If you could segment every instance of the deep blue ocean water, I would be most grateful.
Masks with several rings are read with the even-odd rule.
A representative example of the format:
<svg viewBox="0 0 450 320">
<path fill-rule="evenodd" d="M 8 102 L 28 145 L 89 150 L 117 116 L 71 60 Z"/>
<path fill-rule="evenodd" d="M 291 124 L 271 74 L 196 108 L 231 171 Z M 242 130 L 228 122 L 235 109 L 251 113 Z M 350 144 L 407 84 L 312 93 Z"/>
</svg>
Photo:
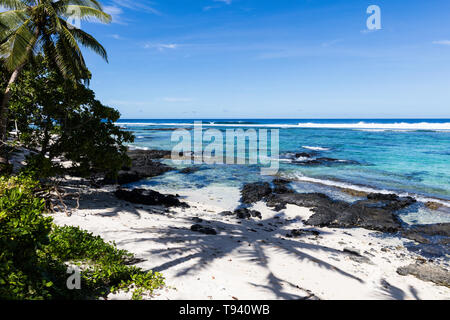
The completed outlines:
<svg viewBox="0 0 450 320">
<path fill-rule="evenodd" d="M 393 192 L 404 195 L 412 195 L 422 202 L 400 214 L 404 221 L 410 223 L 450 222 L 450 212 L 447 206 L 437 210 L 429 210 L 422 203 L 429 201 L 436 201 L 450 206 L 450 119 L 254 119 L 231 120 L 217 119 L 202 119 L 203 129 L 213 128 L 221 130 L 241 128 L 245 130 L 253 128 L 279 129 L 280 144 L 280 168 L 279 175 L 295 180 L 294 187 L 300 192 L 324 192 L 334 197 L 351 201 L 355 198 L 343 192 L 338 188 L 349 188 L 367 191 Z M 193 174 L 187 175 L 174 172 L 141 183 L 151 185 L 162 184 L 177 188 L 201 188 L 211 184 L 223 184 L 240 186 L 244 183 L 262 180 L 270 180 L 274 177 L 261 176 L 259 165 L 202 165 L 200 170 Z M 135 133 L 136 139 L 132 146 L 140 148 L 172 150 L 176 143 L 171 141 L 172 129 L 181 128 L 192 128 L 194 120 L 185 120 L 121 119 L 117 124 Z M 310 165 L 303 162 L 303 158 L 296 158 L 295 153 L 308 152 L 314 158 L 333 158 L 341 161 Z"/>
</svg>

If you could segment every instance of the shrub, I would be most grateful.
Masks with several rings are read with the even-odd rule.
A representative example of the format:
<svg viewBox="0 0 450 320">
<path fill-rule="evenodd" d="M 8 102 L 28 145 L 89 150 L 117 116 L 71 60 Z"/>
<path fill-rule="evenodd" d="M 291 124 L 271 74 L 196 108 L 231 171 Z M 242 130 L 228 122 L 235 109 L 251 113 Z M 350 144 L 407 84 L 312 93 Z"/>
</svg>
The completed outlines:
<svg viewBox="0 0 450 320">
<path fill-rule="evenodd" d="M 107 243 L 99 237 L 75 227 L 66 226 L 62 227 L 52 224 L 52 218 L 43 216 L 44 202 L 33 195 L 33 191 L 38 187 L 38 183 L 27 177 L 0 178 L 0 299 L 75 299 L 98 298 L 121 289 L 128 290 L 133 289 L 133 299 L 140 299 L 145 291 L 150 293 L 164 285 L 163 276 L 157 273 L 143 271 L 139 268 L 127 265 L 135 256 L 124 250 L 119 250 L 114 243 Z M 81 290 L 68 290 L 66 283 L 68 277 L 67 270 L 69 264 L 74 264 L 79 266 L 81 270 Z"/>
</svg>

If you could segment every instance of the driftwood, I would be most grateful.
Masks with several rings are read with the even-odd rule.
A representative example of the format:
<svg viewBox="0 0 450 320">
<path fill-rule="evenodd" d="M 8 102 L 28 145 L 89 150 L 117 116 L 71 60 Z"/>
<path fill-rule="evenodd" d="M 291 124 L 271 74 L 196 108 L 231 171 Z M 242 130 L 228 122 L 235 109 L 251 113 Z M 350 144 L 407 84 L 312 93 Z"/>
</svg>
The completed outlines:
<svg viewBox="0 0 450 320">
<path fill-rule="evenodd" d="M 35 195 L 45 200 L 45 207 L 48 212 L 53 213 L 60 212 L 64 212 L 67 216 L 71 216 L 73 211 L 77 210 L 80 205 L 80 193 L 71 193 L 67 192 L 59 186 L 60 180 L 49 185 L 45 185 L 44 187 L 40 189 L 35 191 Z M 76 206 L 70 210 L 66 203 L 68 199 L 76 201 Z"/>
</svg>

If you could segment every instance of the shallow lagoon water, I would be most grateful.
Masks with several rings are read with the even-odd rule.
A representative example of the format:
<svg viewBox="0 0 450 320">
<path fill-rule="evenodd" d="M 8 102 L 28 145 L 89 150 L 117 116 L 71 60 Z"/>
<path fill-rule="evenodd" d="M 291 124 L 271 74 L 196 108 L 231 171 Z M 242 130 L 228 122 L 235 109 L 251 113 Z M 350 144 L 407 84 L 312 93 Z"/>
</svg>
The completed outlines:
<svg viewBox="0 0 450 320">
<path fill-rule="evenodd" d="M 435 201 L 450 205 L 450 120 L 445 119 L 441 120 L 323 120 L 213 120 L 203 120 L 204 130 L 211 128 L 222 130 L 241 128 L 245 130 L 251 128 L 279 129 L 281 157 L 279 175 L 296 180 L 294 186 L 298 192 L 323 192 L 335 198 L 349 201 L 358 200 L 339 191 L 339 187 L 370 191 L 393 192 L 403 195 L 411 195 L 422 201 Z M 201 188 L 213 183 L 240 187 L 244 183 L 272 179 L 261 175 L 259 165 L 201 165 L 199 171 L 189 174 L 171 172 L 143 183 L 150 185 L 162 184 L 175 188 Z M 192 128 L 193 120 L 122 120 L 117 123 L 125 128 L 134 132 L 136 139 L 132 146 L 141 148 L 171 150 L 177 143 L 171 141 L 172 129 L 179 128 Z M 450 222 L 450 212 L 444 208 L 438 211 L 430 210 L 421 205 L 399 214 L 404 221 L 412 224 L 421 223 Z M 300 159 L 294 162 L 285 155 L 302 152 L 310 153 L 315 158 L 331 158 L 339 160 L 338 162 L 310 165 Z"/>
</svg>

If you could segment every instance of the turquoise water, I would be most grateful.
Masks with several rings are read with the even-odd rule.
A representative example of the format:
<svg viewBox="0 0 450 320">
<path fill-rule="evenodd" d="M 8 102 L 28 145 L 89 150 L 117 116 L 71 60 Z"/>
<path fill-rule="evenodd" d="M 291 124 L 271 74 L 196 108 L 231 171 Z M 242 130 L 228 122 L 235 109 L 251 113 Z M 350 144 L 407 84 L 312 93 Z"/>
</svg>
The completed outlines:
<svg viewBox="0 0 450 320">
<path fill-rule="evenodd" d="M 219 120 L 209 119 L 203 121 L 203 130 L 211 128 L 222 130 L 241 128 L 245 130 L 252 128 L 279 129 L 280 166 L 279 175 L 295 179 L 294 187 L 300 192 L 318 191 L 327 193 L 336 198 L 351 200 L 356 199 L 341 192 L 339 187 L 368 191 L 392 192 L 411 195 L 423 202 L 435 201 L 450 205 L 450 119 L 424 119 L 410 120 L 406 119 L 310 120 L 295 119 L 283 120 L 276 119 L 266 120 Z M 273 178 L 260 175 L 259 165 L 202 165 L 200 170 L 190 176 L 173 172 L 143 183 L 153 185 L 161 183 L 177 188 L 189 187 L 200 188 L 215 183 L 240 186 L 244 183 Z M 124 120 L 118 121 L 119 125 L 135 133 L 136 140 L 133 146 L 142 148 L 171 150 L 177 143 L 171 141 L 172 129 L 181 128 L 192 128 L 193 120 Z M 411 223 L 450 222 L 450 214 L 446 207 L 437 211 L 429 210 L 419 203 L 416 207 L 402 214 L 405 221 Z M 294 153 L 309 152 L 313 158 L 332 158 L 340 161 L 311 165 L 306 163 L 304 158 L 295 158 Z"/>
</svg>

